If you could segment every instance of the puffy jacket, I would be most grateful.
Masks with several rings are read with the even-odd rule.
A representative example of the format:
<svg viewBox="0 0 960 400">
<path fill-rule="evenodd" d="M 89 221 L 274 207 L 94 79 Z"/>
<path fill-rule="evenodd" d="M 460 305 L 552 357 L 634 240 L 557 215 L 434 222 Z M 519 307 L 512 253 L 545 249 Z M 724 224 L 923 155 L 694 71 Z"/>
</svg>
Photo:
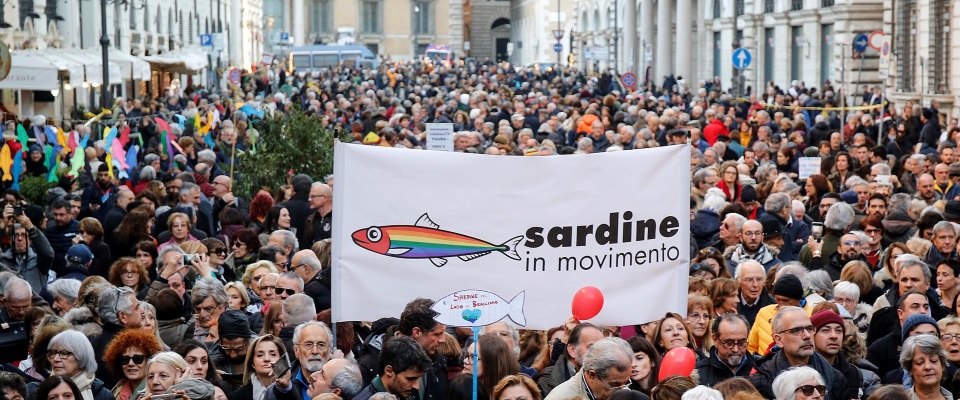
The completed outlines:
<svg viewBox="0 0 960 400">
<path fill-rule="evenodd" d="M 757 361 L 756 372 L 749 377 L 750 381 L 763 397 L 769 399 L 777 398 L 773 392 L 772 383 L 780 373 L 792 367 L 783 352 L 778 351 L 769 354 Z M 808 361 L 808 366 L 818 371 L 824 379 L 827 389 L 826 400 L 851 400 L 847 396 L 846 381 L 843 375 L 829 364 L 820 354 L 814 353 Z"/>
<path fill-rule="evenodd" d="M 772 304 L 763 308 L 758 312 L 749 334 L 748 339 L 747 351 L 751 353 L 762 355 L 767 354 L 768 350 L 774 342 L 772 335 L 772 321 L 778 310 L 778 304 Z M 812 307 L 808 304 L 804 304 L 804 309 L 809 316 L 812 312 Z"/>
<path fill-rule="evenodd" d="M 717 117 L 712 120 L 703 130 L 703 137 L 711 147 L 715 144 L 718 139 L 719 135 L 729 135 L 729 131 L 723 123 L 722 118 Z"/>
</svg>

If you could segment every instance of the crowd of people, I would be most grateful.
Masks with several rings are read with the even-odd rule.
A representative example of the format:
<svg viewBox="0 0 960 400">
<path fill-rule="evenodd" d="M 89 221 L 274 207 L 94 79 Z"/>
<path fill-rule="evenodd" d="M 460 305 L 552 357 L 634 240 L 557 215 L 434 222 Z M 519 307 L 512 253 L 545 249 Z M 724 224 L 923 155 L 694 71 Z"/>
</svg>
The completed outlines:
<svg viewBox="0 0 960 400">
<path fill-rule="evenodd" d="M 471 399 L 475 372 L 479 400 L 654 399 L 952 399 L 960 390 L 960 320 L 957 316 L 960 283 L 957 230 L 960 219 L 960 164 L 957 119 L 944 126 L 938 105 L 887 104 L 881 93 L 864 88 L 862 106 L 841 109 L 834 89 L 770 85 L 745 99 L 733 98 L 716 81 L 692 83 L 675 76 L 630 92 L 610 72 L 593 76 L 570 70 L 529 70 L 485 61 L 449 67 L 398 61 L 373 70 L 343 68 L 307 73 L 259 71 L 232 92 L 216 93 L 192 88 L 155 100 L 118 98 L 103 137 L 89 124 L 58 123 L 39 115 L 6 122 L 0 161 L 3 177 L 0 271 L 0 389 L 7 400 L 188 400 Z M 358 145 L 423 148 L 427 123 L 454 123 L 454 151 L 494 155 L 545 156 L 619 151 L 688 144 L 691 152 L 691 261 L 687 312 L 636 326 L 600 326 L 570 318 L 547 331 L 525 330 L 504 320 L 485 327 L 475 342 L 470 331 L 437 323 L 430 299 L 409 299 L 402 314 L 373 321 L 331 322 L 332 177 L 294 174 L 286 184 L 237 194 L 232 167 L 244 149 L 255 148 L 260 124 L 299 107 L 326 127 L 346 129 Z M 41 202 L 29 202 L 15 186 L 19 179 L 38 175 L 57 182 Z M 692 373 L 660 376 L 672 350 L 685 346 L 698 360 Z M 819 171 L 800 170 L 800 158 L 819 159 Z"/>
</svg>

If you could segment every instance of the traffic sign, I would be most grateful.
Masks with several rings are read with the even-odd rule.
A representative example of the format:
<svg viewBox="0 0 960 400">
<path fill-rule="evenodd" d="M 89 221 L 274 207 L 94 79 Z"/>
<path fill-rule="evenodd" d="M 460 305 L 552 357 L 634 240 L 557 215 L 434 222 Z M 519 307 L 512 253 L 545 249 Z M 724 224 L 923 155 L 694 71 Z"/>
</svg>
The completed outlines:
<svg viewBox="0 0 960 400">
<path fill-rule="evenodd" d="M 592 60 L 604 60 L 609 58 L 609 51 L 607 47 L 603 46 L 584 46 L 584 58 Z"/>
<path fill-rule="evenodd" d="M 853 42 L 853 48 L 856 53 L 863 53 L 869 45 L 869 37 L 865 34 L 861 33 L 856 36 Z"/>
<path fill-rule="evenodd" d="M 9 74 L 11 67 L 11 54 L 8 46 L 4 42 L 0 42 L 0 80 L 6 79 Z"/>
<path fill-rule="evenodd" d="M 879 72 L 880 78 L 884 79 L 888 77 L 889 68 L 890 64 L 890 59 L 891 45 L 889 39 L 885 36 L 884 36 L 880 46 L 880 55 Z"/>
<path fill-rule="evenodd" d="M 200 46 L 203 47 L 208 47 L 212 48 L 213 46 L 213 39 L 211 34 L 201 34 L 200 37 Z"/>
<path fill-rule="evenodd" d="M 280 41 L 283 42 L 289 42 L 289 33 L 287 32 L 281 32 L 280 35 Z"/>
<path fill-rule="evenodd" d="M 219 51 L 223 51 L 225 48 L 225 42 L 223 33 L 213 33 L 208 35 L 212 37 L 211 38 L 212 46 L 213 50 Z"/>
<path fill-rule="evenodd" d="M 877 30 L 869 34 L 868 39 L 868 45 L 875 50 L 880 51 L 881 47 L 884 37 L 884 32 Z"/>
<path fill-rule="evenodd" d="M 635 90 L 635 86 L 637 82 L 637 76 L 629 71 L 621 76 L 621 81 L 625 86 L 629 87 L 631 91 Z"/>
<path fill-rule="evenodd" d="M 239 69 L 238 69 L 233 68 L 230 72 L 228 76 L 229 81 L 235 85 L 239 85 L 241 80 L 241 73 Z"/>
<path fill-rule="evenodd" d="M 740 48 L 734 50 L 732 58 L 733 66 L 738 69 L 746 69 L 750 64 L 752 60 L 752 56 L 750 52 L 745 48 Z"/>
<path fill-rule="evenodd" d="M 563 45 L 560 43 L 555 43 L 553 46 L 553 50 L 558 53 L 562 52 L 563 48 Z"/>
<path fill-rule="evenodd" d="M 554 38 L 559 41 L 560 40 L 563 38 L 564 34 L 564 30 L 558 29 L 552 31 L 553 35 Z"/>
</svg>

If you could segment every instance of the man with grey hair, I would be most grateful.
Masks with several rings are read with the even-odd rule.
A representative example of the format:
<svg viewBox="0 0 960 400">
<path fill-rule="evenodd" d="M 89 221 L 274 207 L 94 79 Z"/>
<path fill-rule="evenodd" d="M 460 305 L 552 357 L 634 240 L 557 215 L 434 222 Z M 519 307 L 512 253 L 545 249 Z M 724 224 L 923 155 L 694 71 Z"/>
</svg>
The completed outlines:
<svg viewBox="0 0 960 400">
<path fill-rule="evenodd" d="M 131 288 L 109 286 L 101 291 L 96 306 L 96 312 L 100 317 L 102 328 L 101 334 L 90 339 L 95 354 L 102 355 L 111 341 L 125 329 L 140 329 L 143 318 L 143 311 L 140 307 L 140 302 Z M 104 381 L 105 385 L 115 385 L 120 377 L 115 375 L 107 367 L 107 363 L 101 357 L 97 357 L 98 371 L 97 377 Z"/>
<path fill-rule="evenodd" d="M 303 398 L 308 399 L 309 382 L 312 374 L 320 371 L 324 365 L 331 357 L 334 351 L 335 344 L 331 342 L 332 334 L 328 326 L 322 322 L 310 320 L 296 326 L 293 332 L 292 341 L 293 352 L 296 358 L 291 364 L 291 371 L 295 371 L 291 378 L 296 390 Z M 308 307 L 312 307 L 312 301 L 306 296 L 302 296 L 302 304 Z"/>
<path fill-rule="evenodd" d="M 29 283 L 25 280 L 18 277 L 11 277 L 3 287 L 3 302 L 4 308 L 0 312 L 0 322 L 4 323 L 17 322 L 23 321 L 25 314 L 32 306 L 31 300 L 33 292 Z"/>
<path fill-rule="evenodd" d="M 765 212 L 758 220 L 763 224 L 778 224 L 782 230 L 782 235 L 783 245 L 777 257 L 782 261 L 795 261 L 803 244 L 804 239 L 809 235 L 809 229 L 803 221 L 794 220 L 792 216 L 791 200 L 790 196 L 784 193 L 772 193 L 767 198 L 764 204 Z"/>
<path fill-rule="evenodd" d="M 699 170 L 692 175 L 691 183 L 693 187 L 691 191 L 691 196 L 697 201 L 697 209 L 702 208 L 703 200 L 706 194 L 709 189 L 715 187 L 719 180 L 719 177 L 716 169 L 710 168 L 704 168 Z"/>
<path fill-rule="evenodd" d="M 212 223 L 205 212 L 201 212 L 202 193 L 199 186 L 194 183 L 188 182 L 181 178 L 182 182 L 178 192 L 179 201 L 177 205 L 171 208 L 158 216 L 157 221 L 161 221 L 161 223 L 157 223 L 154 228 L 156 235 L 162 241 L 168 240 L 167 236 L 162 234 L 169 231 L 166 223 L 169 219 L 171 215 L 178 212 L 186 214 L 193 221 L 190 234 L 196 237 L 198 232 L 203 232 L 204 238 L 212 236 Z"/>
<path fill-rule="evenodd" d="M 219 319 L 220 315 L 224 310 L 228 300 L 228 296 L 222 283 L 215 278 L 207 277 L 206 278 L 198 279 L 191 290 L 191 300 L 194 307 L 194 317 L 197 323 L 193 338 L 202 342 L 209 342 L 208 337 L 210 329 Z"/>
<path fill-rule="evenodd" d="M 946 259 L 958 260 L 958 253 L 956 249 L 957 243 L 957 237 L 955 229 L 952 223 L 948 221 L 940 221 L 933 226 L 932 231 L 932 238 L 933 246 L 931 246 L 924 259 L 927 264 L 935 269 L 940 261 Z M 933 287 L 937 288 L 936 280 L 933 280 Z"/>
<path fill-rule="evenodd" d="M 884 227 L 883 238 L 890 243 L 897 242 L 904 243 L 915 235 L 917 231 L 916 222 L 909 214 L 909 205 L 912 197 L 906 193 L 897 193 L 890 197 L 887 213 L 882 222 Z"/>
<path fill-rule="evenodd" d="M 293 271 L 288 271 L 281 274 L 274 291 L 281 300 L 285 300 L 293 295 L 300 294 L 303 292 L 304 283 L 301 277 Z"/>
<path fill-rule="evenodd" d="M 625 388 L 631 384 L 632 359 L 633 353 L 632 349 L 628 343 L 619 337 L 611 337 L 599 340 L 593 344 L 583 358 L 583 366 L 572 378 L 553 389 L 544 400 L 561 400 L 573 398 L 604 400 L 608 399 L 615 392 Z"/>
<path fill-rule="evenodd" d="M 850 400 L 845 398 L 846 390 L 846 380 L 842 373 L 831 366 L 824 357 L 816 352 L 814 337 L 816 330 L 806 312 L 803 308 L 792 306 L 786 306 L 779 309 L 773 319 L 772 324 L 773 340 L 781 350 L 777 352 L 771 352 L 762 358 L 756 361 L 756 372 L 749 376 L 749 380 L 764 398 L 775 398 L 772 388 L 773 381 L 783 372 L 793 367 L 808 366 L 818 371 L 825 381 L 829 393 L 824 399 L 833 400 Z"/>
<path fill-rule="evenodd" d="M 331 393 L 339 396 L 344 399 L 351 399 L 363 389 L 363 383 L 359 368 L 355 361 L 342 358 L 335 358 L 324 363 L 320 371 L 314 372 L 310 377 L 310 385 L 308 389 L 308 395 L 312 398 L 325 393 Z"/>
<path fill-rule="evenodd" d="M 843 202 L 838 202 L 829 207 L 824 220 L 823 237 L 822 237 L 819 250 L 812 250 L 807 243 L 800 249 L 799 260 L 804 267 L 810 269 L 812 257 L 816 254 L 828 260 L 837 250 L 840 244 L 840 239 L 850 228 L 854 222 L 855 214 L 853 207 Z"/>
<path fill-rule="evenodd" d="M 313 298 L 317 310 L 324 310 L 330 308 L 331 304 L 331 288 L 332 280 L 330 268 L 324 269 L 315 253 L 311 250 L 301 250 L 292 256 L 290 270 L 298 274 L 303 281 L 306 282 L 303 288 L 303 293 Z"/>
<path fill-rule="evenodd" d="M 290 257 L 295 253 L 299 251 L 299 244 L 295 234 L 289 230 L 279 229 L 269 234 L 268 245 L 278 246 L 282 251 L 277 254 L 276 259 L 276 264 L 281 271 L 285 271 L 290 264 Z"/>
</svg>

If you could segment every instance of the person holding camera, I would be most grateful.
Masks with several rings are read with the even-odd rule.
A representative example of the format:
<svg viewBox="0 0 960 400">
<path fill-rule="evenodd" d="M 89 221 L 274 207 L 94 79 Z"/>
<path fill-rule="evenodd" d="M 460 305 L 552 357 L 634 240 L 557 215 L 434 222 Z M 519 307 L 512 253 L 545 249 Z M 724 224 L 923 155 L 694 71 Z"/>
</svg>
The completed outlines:
<svg viewBox="0 0 960 400">
<path fill-rule="evenodd" d="M 23 214 L 21 206 L 15 207 L 9 204 L 3 208 L 3 218 L 0 222 L 0 226 L 12 237 L 12 246 L 0 255 L 0 264 L 16 272 L 28 282 L 34 290 L 38 294 L 46 288 L 48 274 L 53 264 L 55 253 L 45 235 Z M 21 213 L 15 213 L 18 207 Z"/>
</svg>

